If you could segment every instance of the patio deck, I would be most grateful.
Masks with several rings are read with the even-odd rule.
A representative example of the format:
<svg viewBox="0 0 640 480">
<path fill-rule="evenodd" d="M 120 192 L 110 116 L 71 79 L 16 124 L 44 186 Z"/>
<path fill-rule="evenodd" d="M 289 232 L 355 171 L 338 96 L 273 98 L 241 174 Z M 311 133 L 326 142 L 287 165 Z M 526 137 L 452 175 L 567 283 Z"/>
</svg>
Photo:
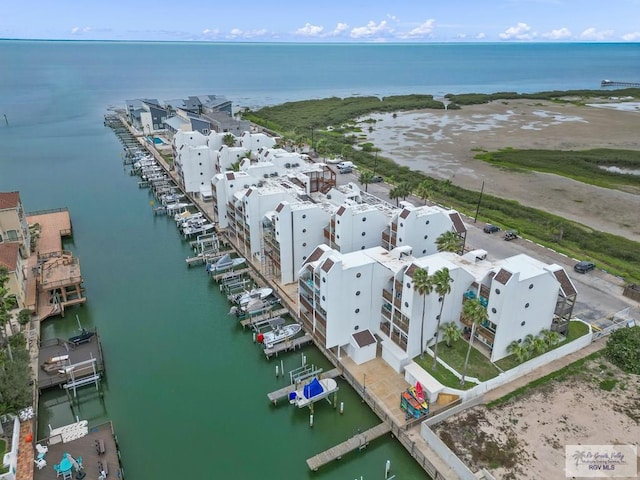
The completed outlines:
<svg viewBox="0 0 640 480">
<path fill-rule="evenodd" d="M 68 453 L 77 459 L 82 456 L 82 464 L 87 480 L 94 480 L 99 476 L 98 461 L 108 466 L 108 478 L 124 479 L 124 473 L 119 460 L 118 446 L 113 430 L 112 424 L 109 422 L 89 429 L 89 433 L 85 436 L 62 444 L 58 436 L 37 441 L 42 445 L 47 445 L 49 450 L 44 457 L 48 464 L 40 470 L 34 467 L 33 480 L 56 480 L 56 473 L 52 465 L 59 464 L 64 453 Z M 99 454 L 96 447 L 96 443 L 101 441 L 104 445 L 104 453 Z M 75 470 L 72 475 L 75 479 Z"/>
</svg>

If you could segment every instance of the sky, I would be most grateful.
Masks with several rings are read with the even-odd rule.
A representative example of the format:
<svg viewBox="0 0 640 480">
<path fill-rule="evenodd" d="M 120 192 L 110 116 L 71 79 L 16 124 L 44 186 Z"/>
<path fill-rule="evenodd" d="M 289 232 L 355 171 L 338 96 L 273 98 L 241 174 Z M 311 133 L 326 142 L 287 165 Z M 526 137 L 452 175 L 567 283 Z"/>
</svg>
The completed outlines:
<svg viewBox="0 0 640 480">
<path fill-rule="evenodd" d="M 201 0 L 182 0 L 170 2 L 163 0 L 32 0 L 25 2 L 6 0 L 0 16 L 0 38 L 24 39 L 80 40 L 255 42 L 587 42 L 640 42 L 640 0 L 368 0 L 275 0 L 271 2 L 253 0 L 208 2 Z"/>
</svg>

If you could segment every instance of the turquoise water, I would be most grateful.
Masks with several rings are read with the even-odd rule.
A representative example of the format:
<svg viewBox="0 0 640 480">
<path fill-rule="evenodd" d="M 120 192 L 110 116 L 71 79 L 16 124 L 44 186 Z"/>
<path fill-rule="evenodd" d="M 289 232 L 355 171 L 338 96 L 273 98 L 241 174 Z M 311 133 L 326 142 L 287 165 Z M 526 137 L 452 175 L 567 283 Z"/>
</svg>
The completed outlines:
<svg viewBox="0 0 640 480">
<path fill-rule="evenodd" d="M 76 314 L 85 327 L 99 327 L 107 368 L 103 399 L 89 387 L 81 390 L 79 406 L 73 408 L 60 392 L 45 393 L 41 400 L 39 437 L 46 433 L 48 423 L 55 427 L 72 421 L 75 415 L 94 424 L 111 419 L 118 435 L 127 478 L 320 478 L 324 479 L 383 478 L 385 460 L 389 459 L 398 479 L 425 477 L 400 445 L 389 439 L 375 443 L 363 454 L 354 454 L 312 475 L 303 460 L 376 423 L 377 419 L 343 383 L 338 398 L 346 404 L 344 416 L 325 403 L 317 406 L 314 428 L 308 426 L 308 411 L 283 405 L 273 408 L 265 394 L 284 385 L 284 379 L 275 377 L 276 360 L 267 361 L 250 338 L 227 314 L 229 305 L 201 268 L 186 268 L 184 258 L 192 254 L 168 218 L 152 215 L 149 191 L 137 189 L 137 178 L 127 175 L 121 161 L 122 146 L 101 121 L 108 105 L 122 105 L 125 99 L 144 97 L 164 99 L 211 93 L 225 95 L 236 104 L 250 106 L 331 95 L 518 91 L 598 87 L 601 78 L 636 81 L 640 78 L 640 48 L 635 44 L 566 45 L 537 44 L 497 45 L 222 45 L 218 44 L 26 42 L 0 41 L 0 191 L 19 190 L 27 211 L 64 207 L 70 208 L 75 237 L 64 245 L 79 257 L 87 291 L 88 304 L 70 310 L 65 318 L 44 322 L 41 337 L 69 336 L 77 331 Z M 300 365 L 300 353 L 281 356 L 287 371 Z M 306 348 L 308 362 L 329 368 L 319 352 Z"/>
</svg>

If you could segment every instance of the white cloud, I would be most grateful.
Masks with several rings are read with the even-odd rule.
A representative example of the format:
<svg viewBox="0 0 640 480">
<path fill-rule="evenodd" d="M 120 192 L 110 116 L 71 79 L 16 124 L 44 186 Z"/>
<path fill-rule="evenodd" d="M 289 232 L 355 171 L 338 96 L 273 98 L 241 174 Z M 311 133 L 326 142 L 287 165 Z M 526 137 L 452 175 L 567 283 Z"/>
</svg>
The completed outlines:
<svg viewBox="0 0 640 480">
<path fill-rule="evenodd" d="M 373 21 L 368 22 L 366 26 L 356 27 L 351 30 L 350 35 L 353 38 L 365 38 L 383 34 L 387 32 L 392 32 L 387 25 L 386 19 L 377 24 Z"/>
<path fill-rule="evenodd" d="M 216 37 L 220 34 L 220 30 L 218 29 L 206 29 L 202 31 L 202 35 L 206 36 L 207 37 Z"/>
<path fill-rule="evenodd" d="M 571 37 L 571 33 L 569 29 L 565 27 L 561 27 L 563 28 L 553 30 L 549 32 L 544 33 L 540 36 L 552 40 L 558 40 L 565 39 Z"/>
<path fill-rule="evenodd" d="M 632 42 L 635 41 L 640 41 L 640 32 L 633 32 L 622 35 L 623 40 Z"/>
<path fill-rule="evenodd" d="M 343 33 L 348 30 L 349 27 L 347 23 L 339 22 L 336 26 L 336 27 L 330 34 L 335 36 Z"/>
<path fill-rule="evenodd" d="M 258 37 L 262 37 L 268 34 L 268 30 L 264 29 L 253 30 L 249 30 L 245 31 L 237 28 L 233 28 L 230 32 L 225 38 L 232 39 L 243 38 L 248 39 Z"/>
<path fill-rule="evenodd" d="M 613 31 L 611 30 L 598 31 L 595 27 L 590 27 L 585 30 L 580 34 L 580 38 L 586 40 L 596 40 L 598 41 L 607 39 L 613 35 Z"/>
<path fill-rule="evenodd" d="M 504 32 L 499 34 L 499 37 L 504 40 L 529 40 L 535 38 L 535 32 L 531 32 L 531 27 L 525 23 L 520 22 L 515 26 L 510 27 Z"/>
<path fill-rule="evenodd" d="M 77 35 L 90 32 L 92 28 L 84 26 L 86 27 L 73 27 L 71 30 L 71 34 L 73 35 Z"/>
<path fill-rule="evenodd" d="M 295 33 L 298 35 L 313 37 L 322 36 L 324 30 L 324 26 L 319 26 L 313 25 L 307 22 L 304 27 L 297 29 Z"/>
<path fill-rule="evenodd" d="M 429 19 L 421 24 L 417 27 L 406 33 L 398 36 L 401 38 L 408 38 L 425 37 L 431 35 L 434 29 L 435 25 L 435 19 Z"/>
<path fill-rule="evenodd" d="M 481 40 L 485 38 L 486 38 L 486 34 L 482 32 L 481 32 L 476 35 L 475 34 L 475 39 Z"/>
</svg>

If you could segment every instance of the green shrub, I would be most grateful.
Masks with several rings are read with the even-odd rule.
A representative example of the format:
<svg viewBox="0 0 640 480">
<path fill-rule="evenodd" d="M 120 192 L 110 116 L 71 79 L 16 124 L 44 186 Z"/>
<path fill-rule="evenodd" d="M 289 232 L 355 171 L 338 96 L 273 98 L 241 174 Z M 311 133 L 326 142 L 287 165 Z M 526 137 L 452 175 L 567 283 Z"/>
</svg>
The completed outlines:
<svg viewBox="0 0 640 480">
<path fill-rule="evenodd" d="M 619 329 L 612 333 L 608 339 L 605 351 L 605 356 L 611 361 L 625 372 L 640 375 L 640 326 Z"/>
</svg>

